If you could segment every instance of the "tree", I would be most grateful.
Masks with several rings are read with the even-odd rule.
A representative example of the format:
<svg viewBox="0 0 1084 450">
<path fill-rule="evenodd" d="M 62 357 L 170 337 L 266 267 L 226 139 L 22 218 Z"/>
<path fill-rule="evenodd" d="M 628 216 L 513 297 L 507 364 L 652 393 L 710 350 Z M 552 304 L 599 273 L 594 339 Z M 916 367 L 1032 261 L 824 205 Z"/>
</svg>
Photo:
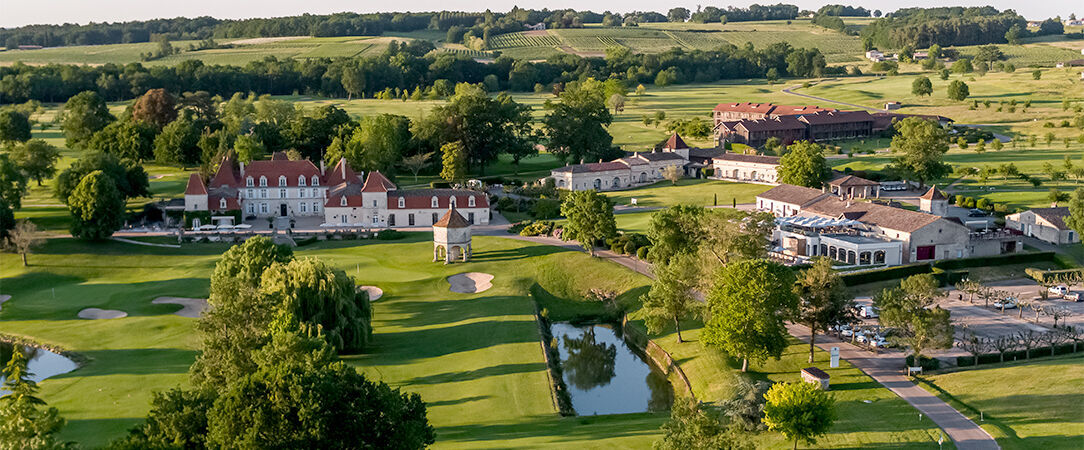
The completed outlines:
<svg viewBox="0 0 1084 450">
<path fill-rule="evenodd" d="M 962 81 L 958 80 L 954 80 L 949 83 L 947 90 L 949 99 L 960 101 L 965 100 L 970 94 L 968 85 Z"/>
<path fill-rule="evenodd" d="M 123 159 L 138 161 L 152 159 L 154 155 L 154 144 L 158 129 L 153 124 L 129 120 L 121 120 L 111 123 L 93 135 L 87 144 L 87 148 L 111 154 Z"/>
<path fill-rule="evenodd" d="M 688 8 L 680 7 L 676 7 L 670 9 L 667 14 L 668 21 L 673 22 L 684 22 L 689 19 L 691 14 Z"/>
<path fill-rule="evenodd" d="M 818 144 L 807 141 L 799 141 L 787 146 L 787 153 L 781 157 L 778 169 L 779 182 L 783 183 L 812 188 L 820 188 L 824 182 L 831 176 L 831 169 L 823 155 L 823 148 Z"/>
<path fill-rule="evenodd" d="M 993 346 L 990 340 L 988 339 L 977 336 L 973 331 L 968 328 L 967 330 L 967 335 L 956 343 L 958 347 L 971 354 L 974 359 L 974 365 L 979 365 L 979 356 L 983 354 Z"/>
<path fill-rule="evenodd" d="M 442 155 L 442 169 L 440 176 L 447 181 L 454 182 L 463 180 L 466 176 L 466 153 L 461 143 L 457 141 L 443 145 L 441 149 Z"/>
<path fill-rule="evenodd" d="M 98 170 L 102 171 L 112 179 L 116 187 L 126 199 L 140 197 L 149 196 L 149 186 L 147 174 L 142 167 L 129 160 L 121 160 L 112 155 L 96 151 L 84 153 L 83 157 L 76 161 L 68 168 L 63 170 L 57 177 L 54 190 L 55 197 L 66 204 L 71 193 L 84 177 L 90 173 Z"/>
<path fill-rule="evenodd" d="M 745 377 L 736 377 L 731 397 L 721 404 L 724 415 L 731 420 L 732 425 L 746 432 L 758 431 L 766 428 L 763 422 L 764 394 L 772 384 L 765 381 L 752 381 Z"/>
<path fill-rule="evenodd" d="M 65 134 L 67 146 L 71 148 L 82 148 L 83 144 L 89 140 L 93 134 L 102 129 L 114 119 L 103 99 L 95 91 L 84 91 L 70 98 L 65 105 L 62 114 L 61 125 Z"/>
<path fill-rule="evenodd" d="M 883 325 L 897 329 L 897 340 L 911 348 L 916 362 L 920 360 L 923 349 L 934 348 L 951 348 L 953 341 L 953 328 L 950 322 L 950 312 L 939 307 L 930 308 L 940 293 L 937 287 L 938 283 L 929 273 L 908 277 L 902 281 L 899 288 L 885 289 L 874 298 L 874 305 L 880 310 L 879 321 Z"/>
<path fill-rule="evenodd" d="M 266 153 L 266 148 L 261 141 L 250 135 L 238 135 L 234 143 L 234 148 L 238 161 L 248 163 L 254 160 L 262 160 Z"/>
<path fill-rule="evenodd" d="M 612 138 L 607 129 L 614 119 L 607 108 L 603 84 L 593 79 L 589 79 L 581 83 L 569 83 L 565 91 L 561 93 L 559 102 L 547 101 L 545 108 L 549 111 L 543 119 L 543 130 L 549 141 L 548 147 L 550 152 L 566 161 L 575 161 L 583 159 L 592 160 L 604 159 L 612 155 Z"/>
<path fill-rule="evenodd" d="M 367 292 L 356 288 L 353 280 L 342 271 L 333 269 L 324 263 L 314 259 L 304 259 L 281 263 L 275 263 L 262 274 L 260 291 L 261 295 L 268 296 L 275 307 L 275 314 L 272 320 L 272 330 L 299 331 L 306 329 L 319 330 L 325 340 L 337 351 L 355 353 L 365 348 L 372 338 L 371 320 L 372 314 Z"/>
<path fill-rule="evenodd" d="M 616 226 L 613 214 L 613 206 L 609 198 L 593 190 L 569 192 L 561 206 L 561 214 L 568 219 L 561 237 L 565 240 L 577 240 L 591 256 L 594 256 L 594 247 L 596 242 L 612 236 L 616 235 Z"/>
<path fill-rule="evenodd" d="M 644 296 L 642 314 L 649 332 L 655 334 L 661 333 L 671 321 L 674 325 L 679 343 L 683 342 L 680 321 L 690 316 L 698 316 L 703 306 L 693 295 L 698 283 L 699 272 L 694 255 L 687 253 L 674 256 L 668 263 L 655 263 L 653 270 L 655 279 L 648 293 Z"/>
<path fill-rule="evenodd" d="M 400 162 L 411 144 L 412 136 L 410 129 L 410 120 L 403 116 L 388 114 L 379 114 L 364 117 L 349 139 L 345 142 L 342 154 L 354 169 L 368 171 L 380 171 L 384 173 L 394 173 L 395 164 Z"/>
<path fill-rule="evenodd" d="M 666 264 L 672 258 L 682 254 L 696 254 L 701 240 L 704 234 L 704 226 L 703 221 L 708 212 L 704 207 L 685 205 L 677 205 L 652 213 L 646 234 L 652 243 L 651 252 L 651 259 L 657 264 Z"/>
<path fill-rule="evenodd" d="M 73 219 L 70 228 L 72 235 L 79 238 L 89 240 L 101 240 L 107 238 L 120 228 L 125 219 L 125 199 L 112 179 L 102 171 L 94 171 L 84 177 L 71 193 L 67 203 Z"/>
<path fill-rule="evenodd" d="M 929 78 L 924 76 L 921 76 L 916 78 L 913 82 L 911 91 L 912 95 L 919 96 L 927 96 L 931 95 L 933 91 L 932 84 Z"/>
<path fill-rule="evenodd" d="M 660 427 L 663 434 L 663 438 L 652 445 L 655 450 L 725 450 L 753 448 L 744 435 L 733 428 L 727 428 L 715 413 L 690 397 L 680 397 L 675 399 L 671 408 L 671 418 Z"/>
<path fill-rule="evenodd" d="M 41 139 L 34 139 L 14 147 L 10 154 L 11 158 L 29 178 L 35 180 L 38 186 L 42 185 L 43 179 L 50 178 L 56 173 L 55 165 L 60 156 L 59 150 L 54 146 Z"/>
<path fill-rule="evenodd" d="M 1025 31 L 1019 24 L 1015 24 L 1011 26 L 1004 36 L 1007 42 L 1011 45 L 1019 45 L 1021 36 L 1025 35 Z"/>
<path fill-rule="evenodd" d="M 935 122 L 915 117 L 910 117 L 896 123 L 897 134 L 892 138 L 890 148 L 898 155 L 895 160 L 896 166 L 919 179 L 921 187 L 928 180 L 939 178 L 951 171 L 951 167 L 942 161 L 944 155 L 948 150 L 948 133 Z"/>
<path fill-rule="evenodd" d="M 30 221 L 24 219 L 18 221 L 8 234 L 7 238 L 6 245 L 12 251 L 21 255 L 23 266 L 28 266 L 27 255 L 32 252 L 34 248 L 44 242 L 40 235 L 39 229 Z"/>
<path fill-rule="evenodd" d="M 1070 199 L 1070 195 L 1059 190 L 1055 188 L 1050 188 L 1047 198 L 1051 203 L 1053 207 L 1057 207 L 1058 203 L 1067 201 Z"/>
<path fill-rule="evenodd" d="M 710 279 L 718 266 L 724 265 L 743 260 L 766 258 L 775 224 L 775 217 L 769 212 L 746 212 L 733 209 L 717 208 L 708 212 L 703 221 L 703 237 L 700 244 L 701 266 L 706 279 Z"/>
<path fill-rule="evenodd" d="M 1040 80 L 1042 75 L 1042 74 L 1041 70 L 1037 69 L 1035 69 L 1032 73 L 1033 79 L 1036 80 Z"/>
<path fill-rule="evenodd" d="M 356 95 L 360 96 L 365 91 L 365 79 L 361 70 L 356 67 L 344 67 L 341 77 L 341 83 L 344 89 L 348 94 L 348 101 L 353 99 L 351 98 Z"/>
<path fill-rule="evenodd" d="M 832 426 L 836 418 L 834 398 L 814 384 L 805 382 L 798 383 L 776 383 L 765 395 L 766 400 L 764 421 L 769 430 L 780 432 L 788 439 L 794 440 L 794 448 L 796 449 L 799 441 L 814 445 L 817 437 L 825 435 Z"/>
<path fill-rule="evenodd" d="M 794 287 L 799 300 L 796 322 L 801 323 L 809 328 L 811 332 L 809 352 L 809 362 L 814 363 L 815 337 L 818 332 L 828 332 L 832 326 L 850 322 L 850 313 L 853 301 L 839 275 L 832 268 L 832 262 L 829 258 L 820 257 L 815 259 L 813 265 L 799 274 Z"/>
<path fill-rule="evenodd" d="M 1068 226 L 1079 234 L 1084 232 L 1084 188 L 1077 188 L 1073 193 L 1068 203 L 1069 215 L 1063 219 Z"/>
<path fill-rule="evenodd" d="M 961 58 L 954 62 L 951 66 L 952 72 L 959 74 L 971 73 L 975 70 L 970 59 L 966 58 Z"/>
<path fill-rule="evenodd" d="M 950 73 L 948 69 L 944 68 L 942 68 L 939 72 L 938 74 L 940 79 L 943 80 L 948 80 Z"/>
<path fill-rule="evenodd" d="M 0 198 L 0 240 L 5 240 L 16 225 L 16 220 L 13 211 L 6 201 Z"/>
<path fill-rule="evenodd" d="M 614 116 L 624 110 L 626 100 L 625 96 L 615 93 L 608 98 L 607 102 L 607 106 L 613 109 Z"/>
<path fill-rule="evenodd" d="M 17 142 L 27 142 L 31 137 L 31 125 L 27 116 L 13 109 L 4 109 L 0 111 L 0 143 Z"/>
<path fill-rule="evenodd" d="M 664 179 L 671 181 L 672 185 L 676 185 L 676 184 L 683 176 L 682 168 L 681 168 L 676 165 L 671 165 L 663 168 L 661 172 Z"/>
<path fill-rule="evenodd" d="M 401 162 L 404 168 L 405 168 L 412 173 L 416 183 L 417 179 L 418 173 L 428 167 L 431 159 L 434 153 L 432 151 L 427 153 L 420 153 L 403 158 Z"/>
<path fill-rule="evenodd" d="M 132 107 L 132 117 L 134 120 L 151 124 L 160 129 L 177 118 L 177 103 L 175 98 L 163 88 L 149 90 L 143 95 L 136 100 Z"/>
<path fill-rule="evenodd" d="M 41 409 L 46 403 L 35 395 L 39 389 L 36 382 L 31 379 L 31 374 L 28 369 L 28 358 L 23 352 L 20 346 L 16 346 L 2 371 L 4 381 L 1 389 L 10 392 L 0 398 L 0 443 L 4 444 L 4 448 L 21 449 L 41 449 L 64 448 L 68 445 L 57 442 L 55 434 L 63 427 L 65 420 L 60 418 L 56 408 Z"/>
<path fill-rule="evenodd" d="M 198 145 L 201 134 L 201 125 L 185 114 L 165 126 L 155 140 L 154 147 L 155 158 L 159 163 L 180 165 L 182 168 L 195 166 L 199 165 L 201 158 L 201 150 Z"/>
<path fill-rule="evenodd" d="M 16 163 L 6 154 L 0 154 L 0 198 L 14 209 L 21 208 L 21 198 L 26 195 L 27 189 L 27 179 Z"/>
<path fill-rule="evenodd" d="M 713 278 L 713 287 L 708 296 L 707 303 L 711 316 L 705 325 L 701 337 L 705 344 L 717 347 L 730 354 L 742 359 L 742 372 L 747 371 L 750 360 L 760 362 L 770 357 L 778 359 L 787 345 L 787 332 L 784 321 L 793 317 L 798 301 L 792 289 L 795 279 L 789 268 L 764 259 L 754 259 L 731 263 L 718 269 Z"/>
</svg>

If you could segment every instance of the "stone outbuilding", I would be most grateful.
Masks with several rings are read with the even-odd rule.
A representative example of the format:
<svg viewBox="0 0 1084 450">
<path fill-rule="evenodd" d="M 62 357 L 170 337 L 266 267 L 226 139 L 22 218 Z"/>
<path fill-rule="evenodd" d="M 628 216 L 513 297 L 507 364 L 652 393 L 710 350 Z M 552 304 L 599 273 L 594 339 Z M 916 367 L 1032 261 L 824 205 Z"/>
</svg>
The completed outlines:
<svg viewBox="0 0 1084 450">
<path fill-rule="evenodd" d="M 472 243 L 471 224 L 458 212 L 453 203 L 448 211 L 440 220 L 433 224 L 434 240 L 434 262 L 444 259 L 445 264 L 451 263 L 458 259 L 467 262 L 472 254 Z"/>
<path fill-rule="evenodd" d="M 1006 216 L 1006 227 L 1011 229 L 1018 230 L 1024 235 L 1033 237 L 1048 243 L 1056 245 L 1071 244 L 1080 242 L 1080 235 L 1067 225 L 1064 219 L 1070 215 L 1069 207 L 1051 207 L 1049 208 L 1035 208 Z"/>
<path fill-rule="evenodd" d="M 801 370 L 802 381 L 818 385 L 821 390 L 829 390 L 830 386 L 830 375 L 818 368 L 814 367 L 809 367 Z"/>
<path fill-rule="evenodd" d="M 948 200 L 945 194 L 936 188 L 936 186 L 932 186 L 924 195 L 920 197 L 920 211 L 937 216 L 943 217 L 947 215 Z"/>
</svg>

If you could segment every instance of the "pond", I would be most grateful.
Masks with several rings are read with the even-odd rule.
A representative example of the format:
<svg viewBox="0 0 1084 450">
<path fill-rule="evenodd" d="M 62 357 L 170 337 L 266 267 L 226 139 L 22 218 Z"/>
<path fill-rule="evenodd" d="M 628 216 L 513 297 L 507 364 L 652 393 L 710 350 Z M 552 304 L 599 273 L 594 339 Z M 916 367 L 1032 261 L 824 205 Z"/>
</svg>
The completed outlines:
<svg viewBox="0 0 1084 450">
<path fill-rule="evenodd" d="M 28 356 L 28 370 L 31 374 L 30 379 L 36 382 L 40 382 L 47 378 L 75 370 L 78 366 L 74 361 L 62 355 L 46 350 L 34 347 L 15 345 L 8 343 L 0 342 L 0 367 L 6 366 L 14 351 L 18 349 Z M 0 395 L 5 395 L 7 391 L 0 389 Z M 0 383 L 4 382 L 4 377 L 0 375 Z"/>
<path fill-rule="evenodd" d="M 579 326 L 566 323 L 554 323 L 551 327 L 552 335 L 558 342 L 563 378 L 571 398 L 572 405 L 578 415 L 599 415 L 668 410 L 673 400 L 673 391 L 666 375 L 647 362 L 646 358 L 623 340 L 619 329 L 609 325 L 585 325 Z"/>
</svg>

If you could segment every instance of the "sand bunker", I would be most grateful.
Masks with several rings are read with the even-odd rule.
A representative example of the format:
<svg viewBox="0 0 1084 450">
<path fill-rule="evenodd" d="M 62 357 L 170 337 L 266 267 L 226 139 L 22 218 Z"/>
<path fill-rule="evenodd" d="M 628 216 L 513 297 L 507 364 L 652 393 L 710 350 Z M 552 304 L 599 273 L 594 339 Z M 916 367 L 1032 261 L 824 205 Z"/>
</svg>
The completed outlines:
<svg viewBox="0 0 1084 450">
<path fill-rule="evenodd" d="M 453 275 L 448 277 L 447 280 L 450 284 L 450 291 L 460 293 L 477 293 L 486 291 L 492 287 L 491 281 L 495 276 L 485 273 L 471 272 Z"/>
<path fill-rule="evenodd" d="M 2 304 L 7 301 L 11 299 L 11 295 L 0 295 L 0 310 L 2 310 Z"/>
<path fill-rule="evenodd" d="M 78 318 L 95 320 L 102 319 L 115 319 L 127 317 L 128 313 L 118 310 L 108 310 L 96 308 L 88 308 L 78 312 Z"/>
<path fill-rule="evenodd" d="M 174 304 L 181 305 L 184 307 L 173 314 L 190 318 L 198 318 L 208 307 L 206 299 L 194 298 L 168 297 L 159 297 L 151 301 L 154 304 Z"/>
<path fill-rule="evenodd" d="M 379 299 L 382 297 L 383 293 L 382 289 L 378 287 L 374 286 L 361 286 L 360 289 L 366 291 L 368 294 L 370 301 L 374 301 Z"/>
</svg>

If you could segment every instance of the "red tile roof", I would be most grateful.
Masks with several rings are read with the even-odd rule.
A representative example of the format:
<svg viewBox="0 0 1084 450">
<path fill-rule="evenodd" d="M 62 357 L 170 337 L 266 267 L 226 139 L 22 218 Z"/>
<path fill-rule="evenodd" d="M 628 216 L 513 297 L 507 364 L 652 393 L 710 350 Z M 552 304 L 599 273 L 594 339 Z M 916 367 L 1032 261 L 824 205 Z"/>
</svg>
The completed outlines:
<svg viewBox="0 0 1084 450">
<path fill-rule="evenodd" d="M 712 111 L 721 112 L 733 112 L 754 113 L 769 114 L 777 105 L 770 103 L 757 103 L 746 102 L 742 103 L 719 103 Z"/>
<path fill-rule="evenodd" d="M 266 177 L 268 187 L 279 187 L 279 176 L 285 176 L 287 187 L 298 187 L 299 176 L 306 176 L 306 186 L 311 185 L 311 177 L 316 176 L 321 178 L 319 169 L 310 161 L 302 160 L 294 161 L 278 159 L 274 160 L 268 160 L 254 161 L 245 167 L 244 177 L 253 177 L 254 185 L 258 186 L 260 177 Z"/>
<path fill-rule="evenodd" d="M 831 180 L 828 184 L 834 186 L 879 186 L 880 183 L 851 175 L 847 175 L 842 177 Z"/>
<path fill-rule="evenodd" d="M 186 187 L 185 195 L 207 195 L 208 192 L 204 183 L 202 179 L 199 174 L 195 173 L 191 174 Z"/>
<path fill-rule="evenodd" d="M 437 222 L 433 224 L 433 227 L 450 228 L 466 228 L 470 226 L 466 219 L 461 216 L 454 208 L 449 208 L 448 212 Z"/>
<path fill-rule="evenodd" d="M 378 171 L 373 171 L 369 173 L 363 186 L 360 192 L 385 192 L 396 189 L 395 185 Z"/>
<path fill-rule="evenodd" d="M 215 187 L 220 187 L 225 186 L 232 187 L 236 187 L 240 186 L 240 175 L 236 164 L 231 154 L 227 155 L 220 163 L 219 167 L 215 175 L 210 182 L 210 186 Z"/>
<path fill-rule="evenodd" d="M 860 122 L 872 122 L 873 118 L 867 111 L 828 111 L 800 115 L 797 120 L 813 125 L 821 125 Z"/>
<path fill-rule="evenodd" d="M 447 209 L 450 205 L 450 198 L 454 197 L 458 208 L 469 208 L 469 197 L 475 197 L 475 208 L 489 208 L 488 198 L 484 193 L 467 190 L 445 189 L 422 189 L 418 190 L 397 190 L 388 192 L 388 209 L 434 209 L 432 202 L 433 197 L 437 197 L 437 205 L 435 209 Z M 404 206 L 400 208 L 398 202 L 399 198 L 404 199 Z"/>
<path fill-rule="evenodd" d="M 359 179 L 356 172 L 352 170 L 344 158 L 340 158 L 339 162 L 334 167 L 334 168 L 326 173 L 326 182 L 328 186 L 335 186 L 343 182 L 358 183 Z"/>
<path fill-rule="evenodd" d="M 208 209 L 212 211 L 222 211 L 221 204 L 223 197 L 226 201 L 226 206 L 225 210 L 240 210 L 241 208 L 239 199 L 235 196 L 223 196 L 215 194 L 208 197 Z"/>
<path fill-rule="evenodd" d="M 935 186 L 931 186 L 931 187 L 924 195 L 920 197 L 920 199 L 931 200 L 947 200 L 947 197 L 939 190 Z"/>
<path fill-rule="evenodd" d="M 667 149 L 687 149 L 688 147 L 681 137 L 677 133 L 673 133 L 671 137 L 667 140 L 663 147 Z"/>
</svg>

